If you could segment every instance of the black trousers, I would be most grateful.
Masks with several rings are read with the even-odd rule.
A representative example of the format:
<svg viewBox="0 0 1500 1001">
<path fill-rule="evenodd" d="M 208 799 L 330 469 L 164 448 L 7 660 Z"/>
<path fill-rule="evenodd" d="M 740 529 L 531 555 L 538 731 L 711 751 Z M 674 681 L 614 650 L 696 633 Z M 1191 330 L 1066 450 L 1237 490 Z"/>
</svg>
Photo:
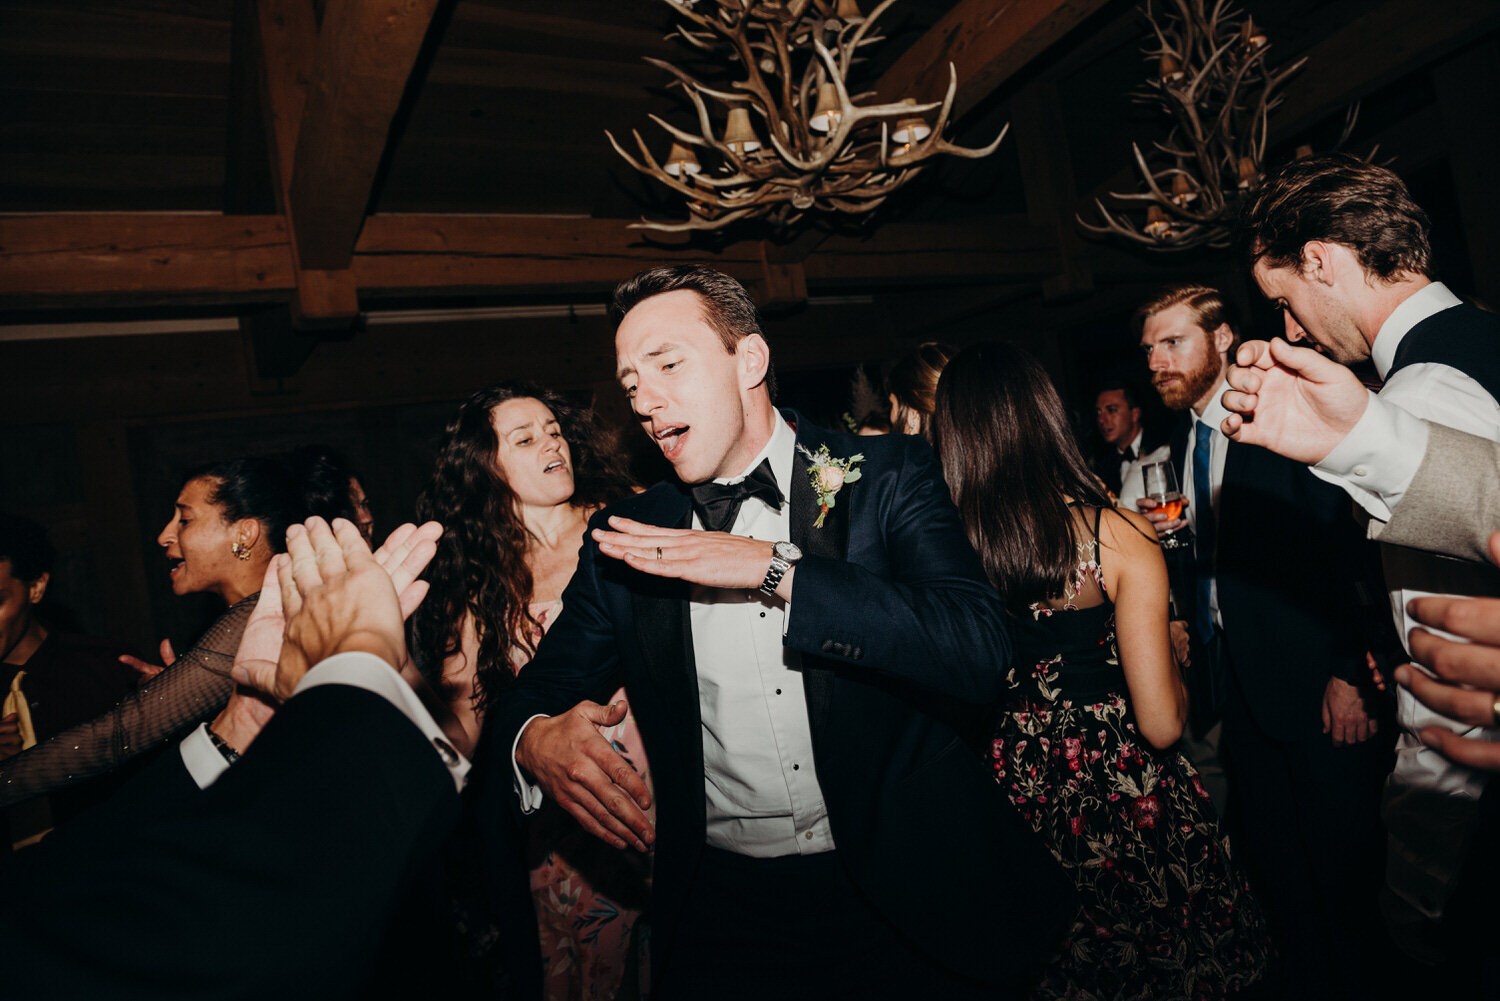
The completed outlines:
<svg viewBox="0 0 1500 1001">
<path fill-rule="evenodd" d="M 1379 818 L 1380 792 L 1393 760 L 1394 724 L 1382 719 L 1379 734 L 1353 747 L 1335 747 L 1329 735 L 1316 733 L 1286 741 L 1269 736 L 1252 717 L 1239 690 L 1232 685 L 1223 708 L 1222 754 L 1229 774 L 1232 848 L 1244 867 L 1267 918 L 1278 955 L 1272 964 L 1268 996 L 1284 999 L 1380 998 L 1388 949 L 1377 897 L 1383 881 L 1384 834 Z"/>
<path fill-rule="evenodd" d="M 671 956 L 653 958 L 654 1001 L 828 1001 L 832 999 L 1002 999 L 1012 996 L 1004 989 L 960 979 L 917 951 L 873 909 L 848 876 L 836 852 L 759 860 L 706 846 L 696 881 L 686 903 Z"/>
</svg>

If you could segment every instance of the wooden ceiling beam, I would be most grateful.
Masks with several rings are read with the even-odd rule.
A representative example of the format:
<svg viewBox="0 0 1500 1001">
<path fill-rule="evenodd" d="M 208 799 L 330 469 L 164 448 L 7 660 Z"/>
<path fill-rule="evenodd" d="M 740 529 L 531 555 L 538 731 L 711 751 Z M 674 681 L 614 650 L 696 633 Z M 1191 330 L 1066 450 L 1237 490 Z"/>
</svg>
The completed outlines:
<svg viewBox="0 0 1500 1001">
<path fill-rule="evenodd" d="M 1009 3 L 997 3 L 993 0 L 961 0 L 891 65 L 874 87 L 883 101 L 911 97 L 921 101 L 941 100 L 949 81 L 949 62 L 955 66 L 958 82 L 953 111 L 955 121 L 1100 8 L 1108 0 L 1015 0 Z"/>
<path fill-rule="evenodd" d="M 0 309 L 33 309 L 177 303 L 240 303 L 284 299 L 307 275 L 296 271 L 284 217 L 99 213 L 0 217 Z M 697 262 L 713 266 L 748 283 L 765 280 L 767 261 L 759 241 L 743 241 L 715 251 L 648 244 L 618 221 L 577 217 L 378 215 L 369 218 L 348 273 L 365 299 L 390 296 L 602 291 L 637 271 L 664 262 Z M 1058 273 L 1061 264 L 1053 231 L 1009 216 L 977 226 L 890 224 L 871 237 L 832 237 L 802 267 L 806 282 L 820 288 L 866 288 L 892 285 L 1037 280 Z"/>
<path fill-rule="evenodd" d="M 327 0 L 291 171 L 287 202 L 302 267 L 336 271 L 349 267 L 391 126 L 440 0 Z"/>
<path fill-rule="evenodd" d="M 141 213 L 0 216 L 0 303 L 6 308 L 64 308 L 72 306 L 284 300 L 296 286 L 285 221 L 281 216 L 236 216 Z"/>
<path fill-rule="evenodd" d="M 320 33 L 311 0 L 262 0 L 256 5 L 263 76 L 263 96 L 276 202 L 291 232 L 306 231 L 308 224 L 299 222 L 291 191 L 310 82 L 314 78 Z M 358 291 L 347 264 L 332 268 L 313 268 L 302 257 L 300 244 L 294 239 L 289 248 L 296 275 L 296 286 L 291 301 L 293 321 L 307 326 L 348 325 L 359 314 Z"/>
</svg>

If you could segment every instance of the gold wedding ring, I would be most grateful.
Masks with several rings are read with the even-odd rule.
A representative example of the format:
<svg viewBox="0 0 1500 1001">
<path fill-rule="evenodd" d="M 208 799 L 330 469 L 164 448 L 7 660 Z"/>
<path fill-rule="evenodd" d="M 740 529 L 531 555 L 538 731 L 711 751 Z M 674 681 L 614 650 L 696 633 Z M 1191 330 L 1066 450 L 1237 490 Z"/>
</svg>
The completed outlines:
<svg viewBox="0 0 1500 1001">
<path fill-rule="evenodd" d="M 661 547 L 656 547 L 655 552 L 656 560 L 661 561 L 663 557 L 663 552 Z M 1497 709 L 1497 713 L 1500 713 L 1500 709 Z M 1497 700 L 1497 703 L 1500 703 L 1500 700 Z"/>
<path fill-rule="evenodd" d="M 1492 709 L 1493 725 L 1500 727 L 1500 693 L 1497 693 L 1492 703 Z"/>
</svg>

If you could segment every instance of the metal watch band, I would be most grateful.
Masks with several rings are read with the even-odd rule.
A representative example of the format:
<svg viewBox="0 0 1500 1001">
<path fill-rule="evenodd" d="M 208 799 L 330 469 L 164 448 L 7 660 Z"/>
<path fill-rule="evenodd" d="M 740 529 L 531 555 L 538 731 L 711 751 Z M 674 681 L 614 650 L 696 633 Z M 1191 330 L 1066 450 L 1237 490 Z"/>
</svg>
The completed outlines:
<svg viewBox="0 0 1500 1001">
<path fill-rule="evenodd" d="M 769 595 L 774 595 L 777 587 L 787 571 L 793 565 L 779 556 L 773 554 L 769 568 L 759 590 Z"/>
</svg>

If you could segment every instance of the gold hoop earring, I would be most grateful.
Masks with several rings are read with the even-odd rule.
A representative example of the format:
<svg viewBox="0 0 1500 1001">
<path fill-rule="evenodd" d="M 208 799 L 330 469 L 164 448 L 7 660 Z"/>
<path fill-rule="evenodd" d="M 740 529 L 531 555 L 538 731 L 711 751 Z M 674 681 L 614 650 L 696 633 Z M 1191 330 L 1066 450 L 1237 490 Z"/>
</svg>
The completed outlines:
<svg viewBox="0 0 1500 1001">
<path fill-rule="evenodd" d="M 239 541 L 233 543 L 231 548 L 234 555 L 241 561 L 249 561 L 251 554 L 251 549 L 252 548 Z"/>
</svg>

